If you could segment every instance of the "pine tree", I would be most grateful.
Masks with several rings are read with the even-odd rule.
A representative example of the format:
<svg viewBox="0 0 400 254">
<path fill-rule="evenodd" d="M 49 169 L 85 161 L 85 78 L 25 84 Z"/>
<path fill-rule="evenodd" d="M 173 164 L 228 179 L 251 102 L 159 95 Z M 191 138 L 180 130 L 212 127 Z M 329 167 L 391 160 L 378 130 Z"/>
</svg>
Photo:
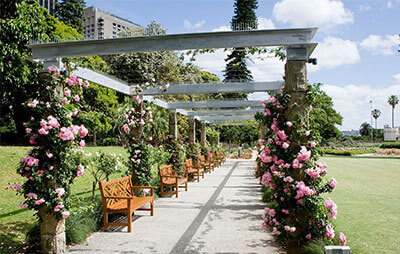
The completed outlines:
<svg viewBox="0 0 400 254">
<path fill-rule="evenodd" d="M 243 82 L 252 81 L 253 79 L 251 72 L 247 67 L 246 62 L 246 52 L 244 48 L 234 48 L 231 54 L 229 54 L 225 60 L 227 62 L 225 70 L 223 71 L 224 75 L 224 81 L 238 81 Z M 236 0 L 234 4 L 234 16 L 232 17 L 231 26 L 232 30 L 250 30 L 257 29 L 257 19 L 255 11 L 258 7 L 258 3 L 257 0 Z M 229 94 L 225 97 L 236 98 L 247 98 L 247 95 L 243 93 L 239 94 Z"/>
<path fill-rule="evenodd" d="M 84 11 L 86 4 L 84 0 L 61 0 L 56 3 L 55 10 L 55 16 L 57 19 L 74 28 L 80 33 L 82 34 L 83 33 Z"/>
</svg>

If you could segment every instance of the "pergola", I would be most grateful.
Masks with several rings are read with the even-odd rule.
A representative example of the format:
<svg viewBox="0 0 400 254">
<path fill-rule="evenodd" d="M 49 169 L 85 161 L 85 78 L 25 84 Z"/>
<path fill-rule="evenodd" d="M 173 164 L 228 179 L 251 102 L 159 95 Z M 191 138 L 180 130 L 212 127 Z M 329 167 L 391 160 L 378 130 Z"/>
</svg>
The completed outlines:
<svg viewBox="0 0 400 254">
<path fill-rule="evenodd" d="M 184 50 L 241 47 L 260 47 L 285 46 L 287 55 L 287 61 L 301 61 L 308 62 L 310 56 L 317 44 L 311 41 L 317 29 L 312 27 L 302 29 L 284 29 L 214 32 L 133 37 L 123 38 L 77 41 L 30 45 L 34 59 L 46 59 L 45 64 L 54 65 L 55 58 L 94 55 L 112 54 L 132 52 L 144 52 L 174 50 Z M 284 84 L 284 81 L 272 81 L 268 82 L 235 82 L 200 84 L 173 84 L 164 92 L 154 87 L 142 92 L 143 100 L 152 101 L 157 105 L 169 110 L 169 131 L 171 135 L 177 136 L 177 123 L 176 114 L 188 115 L 189 121 L 189 140 L 194 143 L 195 139 L 196 119 L 202 123 L 201 142 L 204 146 L 206 139 L 206 124 L 216 124 L 221 123 L 239 125 L 245 120 L 253 119 L 255 113 L 263 111 L 259 101 L 242 100 L 203 101 L 181 102 L 168 102 L 152 97 L 162 95 L 187 94 L 199 94 L 253 92 L 267 92 L 271 94 L 277 93 Z M 115 77 L 102 73 L 84 68 L 78 68 L 72 74 L 130 96 L 137 84 L 130 84 Z"/>
</svg>

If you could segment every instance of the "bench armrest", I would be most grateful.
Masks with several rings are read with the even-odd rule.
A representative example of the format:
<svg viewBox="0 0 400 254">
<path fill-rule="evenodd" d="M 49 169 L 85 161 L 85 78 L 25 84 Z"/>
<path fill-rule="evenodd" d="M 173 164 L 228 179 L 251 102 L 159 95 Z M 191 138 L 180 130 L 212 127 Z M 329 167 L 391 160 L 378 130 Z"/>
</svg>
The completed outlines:
<svg viewBox="0 0 400 254">
<path fill-rule="evenodd" d="M 157 189 L 157 187 L 153 186 L 132 186 L 132 188 L 137 189 Z"/>
<path fill-rule="evenodd" d="M 104 196 L 104 198 L 109 199 L 133 199 L 137 197 L 133 196 Z"/>
</svg>

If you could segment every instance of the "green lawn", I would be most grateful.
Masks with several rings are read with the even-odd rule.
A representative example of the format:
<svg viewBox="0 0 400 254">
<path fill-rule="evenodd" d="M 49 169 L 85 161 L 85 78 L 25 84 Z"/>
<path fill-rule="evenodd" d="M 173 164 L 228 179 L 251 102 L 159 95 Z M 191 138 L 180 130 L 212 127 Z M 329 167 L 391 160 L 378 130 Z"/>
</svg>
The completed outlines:
<svg viewBox="0 0 400 254">
<path fill-rule="evenodd" d="M 322 158 L 328 165 L 328 175 L 334 177 L 338 180 L 338 184 L 335 190 L 328 195 L 338 204 L 338 217 L 336 224 L 338 229 L 346 234 L 353 253 L 400 253 L 400 159 L 383 159 L 327 156 Z"/>
<path fill-rule="evenodd" d="M 336 222 L 338 230 L 344 232 L 347 236 L 353 253 L 359 254 L 370 253 L 400 253 L 400 159 L 382 159 L 330 156 L 321 158 L 328 164 L 328 174 L 338 180 L 338 184 L 334 192 L 328 195 L 338 204 L 338 218 Z M 26 231 L 31 227 L 34 221 L 31 210 L 21 210 L 16 203 L 24 201 L 21 197 L 15 195 L 14 191 L 7 188 L 8 183 L 22 183 L 22 178 L 14 172 L 20 158 L 25 155 L 29 148 L 23 147 L 0 147 L 0 253 L 13 252 L 9 247 L 20 246 L 24 243 Z M 76 180 L 72 189 L 73 195 L 89 196 L 92 184 L 91 177 L 88 173 Z M 110 152 L 120 153 L 126 156 L 124 149 L 120 147 L 87 147 L 86 151 L 93 153 L 100 150 Z"/>
</svg>

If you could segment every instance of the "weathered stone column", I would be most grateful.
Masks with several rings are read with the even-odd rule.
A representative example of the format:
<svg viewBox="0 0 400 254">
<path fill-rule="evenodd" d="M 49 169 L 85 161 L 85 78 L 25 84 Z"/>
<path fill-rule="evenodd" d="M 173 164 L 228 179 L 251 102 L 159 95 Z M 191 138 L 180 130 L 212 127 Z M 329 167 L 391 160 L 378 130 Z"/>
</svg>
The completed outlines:
<svg viewBox="0 0 400 254">
<path fill-rule="evenodd" d="M 260 120 L 259 127 L 259 138 L 261 139 L 265 139 L 267 131 L 267 127 L 265 122 L 263 119 L 261 122 Z"/>
<path fill-rule="evenodd" d="M 175 137 L 175 139 L 176 139 L 178 135 L 177 124 L 177 120 L 176 111 L 170 111 L 169 114 L 169 134 Z"/>
<path fill-rule="evenodd" d="M 201 137 L 201 146 L 204 148 L 206 144 L 206 124 L 203 120 L 202 122 Z"/>
<path fill-rule="evenodd" d="M 293 49 L 293 53 L 289 47 L 288 52 L 288 60 L 285 66 L 285 92 L 290 93 L 290 100 L 285 115 L 287 121 L 296 122 L 300 123 L 294 128 L 287 128 L 286 132 L 291 134 L 293 138 L 290 148 L 292 153 L 297 154 L 301 149 L 297 142 L 299 141 L 303 144 L 307 139 L 304 134 L 300 135 L 296 132 L 300 128 L 306 130 L 309 128 L 309 113 L 311 109 L 310 103 L 307 99 L 307 86 L 306 63 L 306 57 L 298 58 L 299 54 L 307 56 L 306 49 Z M 297 224 L 296 231 L 292 233 L 292 237 L 288 238 L 286 250 L 288 254 L 297 253 L 295 254 L 300 254 L 304 252 L 304 248 L 294 239 L 299 235 L 305 235 L 307 231 L 310 218 L 310 213 L 304 210 L 291 213 L 287 220 L 287 224 L 290 225 L 295 223 Z M 297 181 L 305 181 L 304 168 L 294 170 L 293 178 Z M 294 53 L 294 58 L 289 57 Z"/>
<path fill-rule="evenodd" d="M 39 210 L 39 215 L 41 219 L 40 227 L 41 241 L 41 253 L 49 253 L 53 254 L 57 253 L 65 253 L 66 249 L 65 221 L 65 219 L 57 220 L 56 215 L 53 211 L 48 212 L 46 207 Z"/>
<path fill-rule="evenodd" d="M 194 143 L 196 140 L 196 125 L 195 121 L 196 121 L 193 116 L 190 116 L 188 122 L 189 120 L 189 142 L 190 142 Z"/>
</svg>

